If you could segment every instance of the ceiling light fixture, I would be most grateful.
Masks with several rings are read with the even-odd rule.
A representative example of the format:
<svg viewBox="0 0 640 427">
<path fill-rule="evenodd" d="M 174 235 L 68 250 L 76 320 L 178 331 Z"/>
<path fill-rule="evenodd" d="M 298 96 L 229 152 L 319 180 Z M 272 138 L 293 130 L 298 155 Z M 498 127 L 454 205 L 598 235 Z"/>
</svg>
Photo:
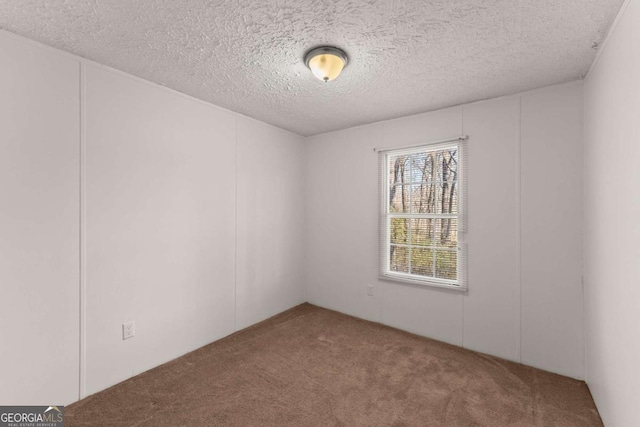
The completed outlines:
<svg viewBox="0 0 640 427">
<path fill-rule="evenodd" d="M 325 82 L 333 80 L 339 76 L 341 72 L 348 62 L 348 58 L 345 52 L 335 47 L 325 46 L 312 49 L 306 54 L 304 59 L 307 66 L 317 78 Z"/>
</svg>

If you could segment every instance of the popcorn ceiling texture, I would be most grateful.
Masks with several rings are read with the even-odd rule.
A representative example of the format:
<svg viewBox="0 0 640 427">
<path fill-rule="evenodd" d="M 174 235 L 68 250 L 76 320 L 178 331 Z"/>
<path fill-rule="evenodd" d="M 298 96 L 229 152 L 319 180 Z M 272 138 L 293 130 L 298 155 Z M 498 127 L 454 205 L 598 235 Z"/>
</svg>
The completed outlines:
<svg viewBox="0 0 640 427">
<path fill-rule="evenodd" d="M 0 28 L 143 78 L 305 136 L 499 96 L 581 78 L 597 55 L 592 43 L 601 43 L 624 0 L 359 0 L 185 0 L 0 0 Z M 322 44 L 336 45 L 347 52 L 351 62 L 336 81 L 324 83 L 314 78 L 302 61 L 305 51 Z"/>
</svg>

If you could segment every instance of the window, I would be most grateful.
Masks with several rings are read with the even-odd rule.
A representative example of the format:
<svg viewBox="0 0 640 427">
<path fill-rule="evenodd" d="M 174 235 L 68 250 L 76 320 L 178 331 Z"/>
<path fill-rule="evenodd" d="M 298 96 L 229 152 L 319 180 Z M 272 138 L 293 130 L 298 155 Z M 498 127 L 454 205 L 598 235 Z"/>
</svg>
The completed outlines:
<svg viewBox="0 0 640 427">
<path fill-rule="evenodd" d="M 380 152 L 381 203 L 380 234 L 380 274 L 382 279 L 466 290 L 466 247 L 463 242 L 464 232 L 464 192 L 463 169 L 464 139 L 460 138 L 449 142 L 430 144 L 415 148 Z"/>
</svg>

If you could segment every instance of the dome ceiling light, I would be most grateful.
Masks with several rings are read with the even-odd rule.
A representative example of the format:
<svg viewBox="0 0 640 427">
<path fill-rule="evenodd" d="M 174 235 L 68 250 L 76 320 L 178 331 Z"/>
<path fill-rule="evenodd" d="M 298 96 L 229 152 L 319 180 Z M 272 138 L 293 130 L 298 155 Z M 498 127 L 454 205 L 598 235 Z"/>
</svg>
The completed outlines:
<svg viewBox="0 0 640 427">
<path fill-rule="evenodd" d="M 333 80 L 339 76 L 341 72 L 348 62 L 348 58 L 345 52 L 335 47 L 323 46 L 310 50 L 305 56 L 304 61 L 307 66 L 317 78 L 325 82 Z"/>
</svg>

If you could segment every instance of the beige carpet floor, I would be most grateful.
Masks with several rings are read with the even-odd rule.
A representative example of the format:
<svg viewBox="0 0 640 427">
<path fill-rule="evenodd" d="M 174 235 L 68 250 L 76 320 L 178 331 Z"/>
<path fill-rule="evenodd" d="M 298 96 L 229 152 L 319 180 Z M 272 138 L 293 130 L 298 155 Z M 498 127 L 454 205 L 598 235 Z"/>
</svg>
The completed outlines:
<svg viewBox="0 0 640 427">
<path fill-rule="evenodd" d="M 66 426 L 440 426 L 602 426 L 601 421 L 585 383 L 428 339 L 310 305 L 304 304 L 128 380 L 65 408 Z"/>
</svg>

